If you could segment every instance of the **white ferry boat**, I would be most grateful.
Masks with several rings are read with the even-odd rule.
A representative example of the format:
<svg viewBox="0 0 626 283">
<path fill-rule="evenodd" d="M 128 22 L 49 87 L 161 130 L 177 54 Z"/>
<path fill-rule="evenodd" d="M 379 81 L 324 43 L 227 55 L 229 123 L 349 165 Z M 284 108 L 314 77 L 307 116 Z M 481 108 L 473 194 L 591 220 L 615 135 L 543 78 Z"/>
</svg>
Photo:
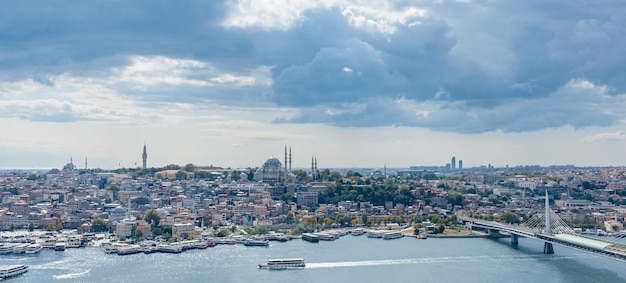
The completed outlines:
<svg viewBox="0 0 626 283">
<path fill-rule="evenodd" d="M 117 248 L 117 254 L 120 255 L 127 255 L 134 254 L 142 252 L 141 248 L 139 245 L 133 244 L 134 245 L 129 245 L 121 246 Z"/>
<path fill-rule="evenodd" d="M 31 244 L 26 247 L 26 249 L 25 253 L 28 254 L 35 254 L 39 253 L 42 249 L 42 247 L 40 244 L 34 243 L 36 244 Z"/>
<path fill-rule="evenodd" d="M 328 241 L 333 241 L 339 238 L 339 236 L 335 234 L 328 232 L 317 232 L 319 233 L 314 233 L 314 235 L 318 236 L 319 240 Z"/>
<path fill-rule="evenodd" d="M 383 237 L 383 233 L 379 231 L 371 231 L 367 233 L 367 237 L 370 238 L 381 238 Z"/>
<path fill-rule="evenodd" d="M 46 237 L 39 243 L 43 246 L 41 247 L 44 248 L 54 249 L 56 244 L 56 239 L 53 237 Z"/>
<path fill-rule="evenodd" d="M 403 236 L 403 234 L 399 231 L 395 231 L 393 232 L 388 232 L 383 234 L 382 237 L 382 238 L 386 240 L 393 239 L 402 238 Z"/>
<path fill-rule="evenodd" d="M 319 236 L 309 233 L 303 233 L 302 235 L 302 239 L 307 241 L 316 243 L 320 241 Z"/>
<path fill-rule="evenodd" d="M 57 251 L 65 251 L 66 247 L 65 243 L 56 243 L 54 247 L 54 250 Z"/>
<path fill-rule="evenodd" d="M 26 243 L 21 243 L 19 244 L 15 244 L 17 245 L 13 246 L 12 253 L 15 254 L 21 254 L 25 253 L 26 249 L 30 244 Z"/>
<path fill-rule="evenodd" d="M 9 266 L 1 266 L 0 269 L 0 279 L 4 279 L 22 274 L 28 271 L 28 266 L 24 265 L 11 265 Z"/>
<path fill-rule="evenodd" d="M 117 243 L 113 243 L 107 242 L 109 243 L 103 243 L 102 245 L 104 248 L 104 253 L 107 254 L 117 254 L 118 252 L 118 248 L 122 246 L 123 246 L 123 244 Z"/>
<path fill-rule="evenodd" d="M 305 267 L 304 259 L 300 258 L 294 258 L 292 259 L 271 259 L 266 262 L 263 264 L 259 264 L 259 268 L 263 269 L 276 270 L 299 269 L 301 269 Z"/>
<path fill-rule="evenodd" d="M 257 246 L 268 247 L 269 245 L 268 241 L 262 240 L 248 240 L 243 242 L 243 244 L 246 246 Z"/>
<path fill-rule="evenodd" d="M 157 250 L 158 252 L 167 253 L 181 253 L 182 251 L 182 246 L 178 245 L 173 245 L 163 244 L 157 246 Z"/>
<path fill-rule="evenodd" d="M 13 252 L 13 248 L 15 245 L 16 244 L 7 243 L 3 243 L 5 244 L 0 244 L 0 254 L 9 254 Z"/>
<path fill-rule="evenodd" d="M 365 234 L 365 233 L 364 229 L 360 228 L 356 228 L 354 229 L 349 233 L 353 236 L 359 236 Z"/>
</svg>

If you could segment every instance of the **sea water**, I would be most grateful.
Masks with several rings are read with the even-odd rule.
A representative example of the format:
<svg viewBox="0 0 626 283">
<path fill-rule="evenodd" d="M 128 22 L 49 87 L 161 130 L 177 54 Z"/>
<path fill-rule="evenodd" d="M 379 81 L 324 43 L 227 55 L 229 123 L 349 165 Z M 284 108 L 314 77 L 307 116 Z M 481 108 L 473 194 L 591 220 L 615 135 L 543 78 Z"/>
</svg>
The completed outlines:
<svg viewBox="0 0 626 283">
<path fill-rule="evenodd" d="M 14 282 L 253 282 L 427 282 L 611 282 L 626 282 L 626 263 L 620 262 L 557 246 L 553 255 L 543 255 L 543 242 L 521 238 L 517 246 L 511 245 L 508 239 L 462 238 L 431 238 L 424 240 L 406 237 L 401 239 L 387 240 L 348 235 L 334 241 L 312 243 L 298 239 L 287 242 L 271 242 L 270 247 L 248 247 L 241 245 L 221 245 L 203 250 L 193 250 L 178 254 L 138 254 L 123 256 L 107 254 L 100 248 L 67 249 L 64 253 L 46 250 L 37 255 L 0 255 L 0 265 L 19 264 L 29 264 L 29 272 L 10 280 Z M 278 271 L 258 269 L 258 264 L 273 258 L 305 258 L 306 268 L 299 270 L 284 270 Z"/>
</svg>

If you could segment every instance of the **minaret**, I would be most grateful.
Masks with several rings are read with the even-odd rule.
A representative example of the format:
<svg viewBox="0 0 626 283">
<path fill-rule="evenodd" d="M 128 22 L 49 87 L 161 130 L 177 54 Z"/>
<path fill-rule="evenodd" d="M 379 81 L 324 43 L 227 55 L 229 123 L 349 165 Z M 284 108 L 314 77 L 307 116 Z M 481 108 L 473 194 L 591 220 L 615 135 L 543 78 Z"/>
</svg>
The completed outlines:
<svg viewBox="0 0 626 283">
<path fill-rule="evenodd" d="M 312 155 L 311 164 L 311 175 L 313 179 L 314 181 L 315 179 L 315 173 L 314 169 L 315 171 L 314 162 L 314 158 Z"/>
<path fill-rule="evenodd" d="M 289 147 L 289 169 L 290 173 L 292 169 L 292 158 L 291 147 Z"/>
<path fill-rule="evenodd" d="M 89 169 L 88 168 L 88 162 L 86 157 L 85 159 L 85 170 Z"/>
<path fill-rule="evenodd" d="M 317 175 L 319 173 L 318 168 L 317 161 L 317 157 L 315 157 L 315 174 Z"/>
<path fill-rule="evenodd" d="M 288 166 L 287 168 L 288 164 L 288 158 L 287 151 L 287 147 L 285 144 L 284 153 L 284 168 L 286 173 L 288 168 Z"/>
<path fill-rule="evenodd" d="M 146 169 L 147 167 L 147 153 L 146 146 L 144 143 L 142 158 L 143 162 L 142 167 L 142 169 Z"/>
</svg>

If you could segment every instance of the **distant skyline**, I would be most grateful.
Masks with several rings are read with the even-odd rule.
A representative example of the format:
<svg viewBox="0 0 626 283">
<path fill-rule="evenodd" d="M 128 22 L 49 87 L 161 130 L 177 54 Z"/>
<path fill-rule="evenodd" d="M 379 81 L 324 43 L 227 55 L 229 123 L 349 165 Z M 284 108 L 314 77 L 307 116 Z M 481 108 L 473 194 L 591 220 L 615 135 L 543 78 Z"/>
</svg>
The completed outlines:
<svg viewBox="0 0 626 283">
<path fill-rule="evenodd" d="M 346 0 L 257 1 L 241 0 L 217 1 L 24 1 L 5 2 L 0 12 L 0 168 L 60 168 L 72 158 L 80 169 L 86 157 L 91 168 L 141 167 L 143 144 L 147 145 L 147 167 L 191 164 L 240 168 L 260 166 L 270 155 L 281 159 L 285 144 L 293 149 L 293 168 L 309 168 L 311 156 L 318 156 L 319 168 L 374 167 L 445 166 L 453 155 L 467 168 L 490 164 L 497 167 L 527 165 L 626 166 L 626 29 L 626 6 L 619 1 L 550 0 L 546 1 L 368 1 Z"/>
</svg>

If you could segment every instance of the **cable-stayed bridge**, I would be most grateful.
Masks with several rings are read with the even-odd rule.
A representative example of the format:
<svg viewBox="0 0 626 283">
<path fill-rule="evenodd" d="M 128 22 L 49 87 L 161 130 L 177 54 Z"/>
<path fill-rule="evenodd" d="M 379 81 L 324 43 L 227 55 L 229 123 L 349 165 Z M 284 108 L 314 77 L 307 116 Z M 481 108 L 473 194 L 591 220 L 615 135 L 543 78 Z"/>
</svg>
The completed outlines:
<svg viewBox="0 0 626 283">
<path fill-rule="evenodd" d="M 484 230 L 491 234 L 510 234 L 512 244 L 518 244 L 518 237 L 526 237 L 544 242 L 544 254 L 550 254 L 554 253 L 553 244 L 562 246 L 598 255 L 620 261 L 626 262 L 626 233 L 622 233 L 614 235 L 598 238 L 579 235 L 560 218 L 557 214 L 550 210 L 548 202 L 547 191 L 546 196 L 545 212 L 536 214 L 525 222 L 519 225 L 505 224 L 497 222 L 465 217 L 459 218 L 474 230 Z"/>
</svg>

